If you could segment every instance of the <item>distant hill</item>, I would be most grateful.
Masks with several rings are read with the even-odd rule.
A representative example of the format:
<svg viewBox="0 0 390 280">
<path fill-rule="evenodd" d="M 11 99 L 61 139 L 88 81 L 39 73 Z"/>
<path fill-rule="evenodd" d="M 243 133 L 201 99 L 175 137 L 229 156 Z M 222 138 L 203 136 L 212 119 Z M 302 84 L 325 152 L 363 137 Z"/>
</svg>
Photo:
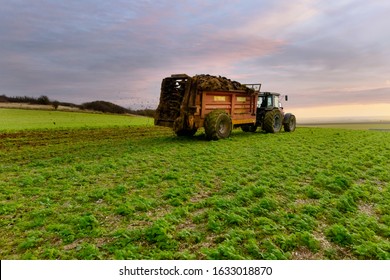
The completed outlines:
<svg viewBox="0 0 390 280">
<path fill-rule="evenodd" d="M 41 96 L 38 98 L 23 96 L 25 97 L 8 97 L 5 95 L 0 95 L 0 103 L 14 103 L 34 105 L 44 105 L 46 109 L 50 109 L 51 105 L 53 109 L 64 108 L 77 108 L 77 110 L 85 110 L 101 112 L 105 113 L 122 114 L 132 114 L 153 117 L 155 110 L 153 109 L 145 109 L 135 110 L 127 109 L 123 107 L 110 102 L 104 101 L 97 101 L 87 102 L 80 105 L 75 104 L 67 102 L 61 102 L 56 100 L 52 101 L 46 96 Z M 39 109 L 44 106 L 37 108 Z"/>
<path fill-rule="evenodd" d="M 104 101 L 94 101 L 92 102 L 83 103 L 83 104 L 79 106 L 81 110 L 82 109 L 97 111 L 99 111 L 105 113 L 110 113 L 121 114 L 130 113 L 130 110 L 124 108 L 120 106 L 110 102 Z"/>
</svg>

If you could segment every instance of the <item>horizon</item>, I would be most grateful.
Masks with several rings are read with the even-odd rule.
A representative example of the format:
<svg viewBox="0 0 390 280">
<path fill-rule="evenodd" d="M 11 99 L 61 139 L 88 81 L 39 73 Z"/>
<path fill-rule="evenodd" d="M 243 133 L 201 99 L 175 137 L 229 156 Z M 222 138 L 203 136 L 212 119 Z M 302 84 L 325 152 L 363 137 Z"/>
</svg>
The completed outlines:
<svg viewBox="0 0 390 280">
<path fill-rule="evenodd" d="M 292 113 L 299 117 L 297 119 L 297 124 L 302 125 L 320 124 L 357 123 L 390 123 L 390 115 L 386 115 L 378 113 L 382 111 L 376 111 L 374 115 L 362 115 L 358 116 L 352 115 L 345 116 L 341 115 L 336 116 L 334 115 L 329 117 L 329 116 L 318 114 L 314 116 L 306 117 L 302 117 L 301 112 L 303 111 L 307 113 L 308 109 L 303 109 L 301 108 Z M 20 106 L 20 104 L 25 104 L 25 102 L 6 102 L 0 100 L 0 108 L 27 109 L 34 109 L 34 106 L 37 106 L 37 110 L 42 105 L 26 103 L 27 107 Z M 156 110 L 156 108 L 145 108 L 147 107 L 138 108 L 124 107 L 119 104 L 112 103 L 115 105 L 118 105 L 124 108 L 124 109 L 136 111 L 141 110 Z M 315 108 L 311 108 L 312 111 L 319 112 L 330 109 L 327 107 L 319 107 Z M 60 100 L 53 100 L 49 98 L 50 102 L 57 101 L 61 103 L 67 103 Z M 98 100 L 93 100 L 84 103 L 96 102 Z M 48 105 L 43 106 L 49 106 L 51 109 L 52 104 Z M 286 109 L 285 113 L 291 112 Z M 79 106 L 83 104 L 73 104 Z M 19 105 L 12 106 L 12 104 L 17 104 Z M 35 97 L 31 97 L 35 99 Z"/>
</svg>

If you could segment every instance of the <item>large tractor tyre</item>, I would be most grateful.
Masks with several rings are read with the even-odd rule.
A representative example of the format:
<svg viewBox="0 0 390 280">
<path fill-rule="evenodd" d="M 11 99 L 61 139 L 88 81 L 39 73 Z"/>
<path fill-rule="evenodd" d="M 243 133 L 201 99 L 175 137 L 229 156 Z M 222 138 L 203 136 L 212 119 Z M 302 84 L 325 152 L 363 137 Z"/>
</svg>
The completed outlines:
<svg viewBox="0 0 390 280">
<path fill-rule="evenodd" d="M 219 110 L 214 110 L 207 115 L 204 123 L 205 133 L 207 138 L 211 140 L 217 140 L 229 137 L 231 133 L 232 127 L 232 122 L 231 118 L 225 111 Z"/>
<path fill-rule="evenodd" d="M 280 111 L 278 110 L 274 110 L 270 111 L 267 111 L 264 118 L 263 128 L 266 132 L 271 133 L 277 133 L 281 130 L 282 124 L 282 115 Z"/>
<path fill-rule="evenodd" d="M 294 115 L 289 113 L 286 113 L 283 121 L 284 131 L 288 132 L 292 132 L 295 131 L 296 125 L 296 119 Z"/>
<path fill-rule="evenodd" d="M 247 132 L 256 132 L 257 128 L 258 128 L 257 125 L 245 125 L 241 126 L 242 131 Z"/>
</svg>

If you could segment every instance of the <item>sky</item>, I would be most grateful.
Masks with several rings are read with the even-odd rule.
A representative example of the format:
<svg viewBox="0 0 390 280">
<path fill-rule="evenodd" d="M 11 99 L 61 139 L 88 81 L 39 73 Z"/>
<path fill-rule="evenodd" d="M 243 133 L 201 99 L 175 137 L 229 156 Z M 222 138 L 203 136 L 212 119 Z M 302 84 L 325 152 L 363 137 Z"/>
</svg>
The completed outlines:
<svg viewBox="0 0 390 280">
<path fill-rule="evenodd" d="M 0 95 L 38 97 L 46 94 L 50 99 L 79 104 L 96 100 L 104 100 L 135 109 L 144 108 L 156 108 L 158 104 L 162 79 L 176 73 L 220 75 L 244 83 L 262 83 L 262 90 L 278 92 L 289 96 L 289 101 L 284 103 L 285 110 L 294 113 L 298 119 L 317 118 L 365 117 L 390 118 L 390 2 L 386 0 L 342 0 L 334 1 L 300 0 L 229 0 L 219 1 L 119 0 L 115 1 L 99 0 L 33 0 L 0 0 Z"/>
</svg>

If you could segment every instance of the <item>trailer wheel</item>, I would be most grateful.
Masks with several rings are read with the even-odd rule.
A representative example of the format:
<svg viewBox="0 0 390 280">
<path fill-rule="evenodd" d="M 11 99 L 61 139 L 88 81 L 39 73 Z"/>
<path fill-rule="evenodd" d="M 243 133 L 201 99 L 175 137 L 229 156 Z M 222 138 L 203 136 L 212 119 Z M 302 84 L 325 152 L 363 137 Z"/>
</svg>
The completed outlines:
<svg viewBox="0 0 390 280">
<path fill-rule="evenodd" d="M 280 111 L 278 110 L 273 110 L 271 111 L 267 111 L 265 115 L 264 120 L 263 128 L 266 132 L 271 133 L 276 133 L 280 131 L 282 126 L 282 115 Z"/>
<path fill-rule="evenodd" d="M 284 131 L 289 132 L 291 132 L 295 131 L 296 125 L 296 119 L 294 115 L 289 113 L 286 113 L 283 122 L 284 127 Z"/>
<path fill-rule="evenodd" d="M 205 120 L 204 125 L 206 136 L 208 139 L 213 140 L 217 140 L 229 137 L 231 133 L 232 127 L 232 122 L 231 118 L 225 111 L 219 110 L 214 110 L 207 115 Z"/>
</svg>

